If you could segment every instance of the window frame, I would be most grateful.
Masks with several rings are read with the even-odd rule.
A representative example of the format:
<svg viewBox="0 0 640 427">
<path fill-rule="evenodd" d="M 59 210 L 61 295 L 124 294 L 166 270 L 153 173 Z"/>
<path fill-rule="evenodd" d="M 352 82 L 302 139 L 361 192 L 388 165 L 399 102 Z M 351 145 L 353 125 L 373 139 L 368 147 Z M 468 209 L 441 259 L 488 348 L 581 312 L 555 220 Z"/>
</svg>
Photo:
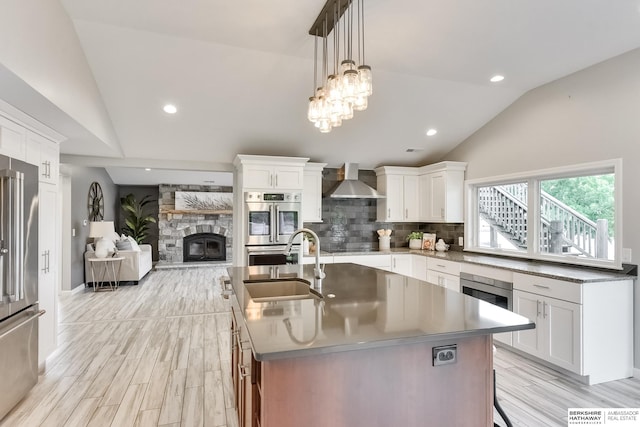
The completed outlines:
<svg viewBox="0 0 640 427">
<path fill-rule="evenodd" d="M 465 244 L 464 251 L 517 258 L 522 258 L 568 264 L 622 270 L 622 232 L 623 228 L 622 219 L 623 204 L 622 195 L 622 159 L 618 158 L 595 162 L 585 163 L 497 176 L 474 179 L 465 181 Z M 548 254 L 540 251 L 540 182 L 544 180 L 574 177 L 613 173 L 614 177 L 614 199 L 615 213 L 614 236 L 615 240 L 614 245 L 615 254 L 612 260 L 576 257 L 559 254 Z M 493 185 L 501 185 L 526 182 L 528 186 L 527 203 L 531 208 L 527 210 L 527 251 L 496 248 L 479 247 L 477 242 L 479 225 L 478 204 L 478 188 Z"/>
</svg>

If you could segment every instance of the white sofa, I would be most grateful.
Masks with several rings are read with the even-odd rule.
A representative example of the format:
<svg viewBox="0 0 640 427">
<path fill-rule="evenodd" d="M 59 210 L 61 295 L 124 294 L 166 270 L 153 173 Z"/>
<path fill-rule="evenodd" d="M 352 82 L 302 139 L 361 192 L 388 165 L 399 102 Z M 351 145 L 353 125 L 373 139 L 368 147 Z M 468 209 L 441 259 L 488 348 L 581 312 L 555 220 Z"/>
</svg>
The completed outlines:
<svg viewBox="0 0 640 427">
<path fill-rule="evenodd" d="M 121 268 L 119 278 L 120 282 L 132 281 L 137 282 L 143 278 L 152 268 L 152 256 L 151 245 L 145 244 L 139 244 L 140 251 L 130 250 L 118 250 L 118 256 L 124 257 Z M 89 249 L 85 254 L 84 258 L 85 270 L 85 282 L 88 286 L 92 282 L 91 267 L 88 258 L 95 258 L 95 253 Z"/>
</svg>

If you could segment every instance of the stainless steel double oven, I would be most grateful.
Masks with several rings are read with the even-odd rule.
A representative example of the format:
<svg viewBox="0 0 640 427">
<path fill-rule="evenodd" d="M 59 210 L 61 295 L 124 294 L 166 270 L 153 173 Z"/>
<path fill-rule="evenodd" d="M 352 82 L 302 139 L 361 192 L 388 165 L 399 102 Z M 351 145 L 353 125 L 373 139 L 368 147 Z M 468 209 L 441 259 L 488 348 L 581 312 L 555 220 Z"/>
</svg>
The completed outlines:
<svg viewBox="0 0 640 427">
<path fill-rule="evenodd" d="M 247 265 L 273 265 L 291 263 L 297 263 L 297 250 L 293 249 L 290 258 L 283 255 L 287 243 L 294 231 L 301 227 L 301 193 L 289 192 L 245 192 L 245 246 L 247 254 Z"/>
</svg>

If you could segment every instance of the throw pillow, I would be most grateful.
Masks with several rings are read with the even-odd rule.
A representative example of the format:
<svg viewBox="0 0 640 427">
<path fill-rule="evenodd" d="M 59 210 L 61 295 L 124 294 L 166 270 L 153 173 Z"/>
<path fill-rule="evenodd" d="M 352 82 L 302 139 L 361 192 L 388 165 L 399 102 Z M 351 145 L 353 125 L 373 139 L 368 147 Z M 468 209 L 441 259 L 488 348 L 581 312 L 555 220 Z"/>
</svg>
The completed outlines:
<svg viewBox="0 0 640 427">
<path fill-rule="evenodd" d="M 130 241 L 132 248 L 132 250 L 140 252 L 141 250 L 138 244 L 133 237 L 129 236 L 128 239 Z"/>
<path fill-rule="evenodd" d="M 132 246 L 130 241 L 127 239 L 123 239 L 125 240 L 118 240 L 116 243 L 116 248 L 120 251 L 128 250 L 132 250 Z"/>
</svg>

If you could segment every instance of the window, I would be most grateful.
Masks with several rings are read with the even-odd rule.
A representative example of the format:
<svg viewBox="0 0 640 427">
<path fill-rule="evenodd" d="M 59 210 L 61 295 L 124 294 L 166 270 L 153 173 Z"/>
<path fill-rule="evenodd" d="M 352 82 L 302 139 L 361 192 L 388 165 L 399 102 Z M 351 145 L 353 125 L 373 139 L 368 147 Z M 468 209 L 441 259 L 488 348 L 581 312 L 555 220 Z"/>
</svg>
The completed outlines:
<svg viewBox="0 0 640 427">
<path fill-rule="evenodd" d="M 467 218 L 465 230 L 467 249 L 472 251 L 601 267 L 621 268 L 621 214 L 622 210 L 621 189 L 621 160 L 607 161 L 484 179 L 467 181 Z"/>
</svg>

